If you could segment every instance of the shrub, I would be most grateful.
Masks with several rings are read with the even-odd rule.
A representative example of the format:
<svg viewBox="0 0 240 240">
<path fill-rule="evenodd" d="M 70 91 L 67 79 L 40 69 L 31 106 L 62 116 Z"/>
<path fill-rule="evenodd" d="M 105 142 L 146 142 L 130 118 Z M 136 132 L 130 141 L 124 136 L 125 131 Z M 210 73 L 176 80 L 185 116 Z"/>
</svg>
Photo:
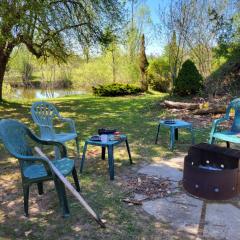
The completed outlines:
<svg viewBox="0 0 240 240">
<path fill-rule="evenodd" d="M 202 88 L 202 84 L 203 78 L 197 69 L 194 63 L 190 60 L 186 60 L 183 64 L 182 67 L 179 72 L 178 76 L 175 81 L 174 86 L 174 93 L 181 96 L 185 96 L 193 94 L 196 94 Z"/>
<path fill-rule="evenodd" d="M 170 88 L 171 82 L 169 75 L 169 66 L 165 59 L 155 59 L 151 61 L 149 66 L 148 69 L 148 77 L 149 83 L 152 88 L 153 89 L 157 91 L 164 92 L 168 92 Z"/>
<path fill-rule="evenodd" d="M 96 87 L 92 87 L 93 91 L 94 94 L 98 96 L 120 96 L 137 94 L 141 92 L 142 92 L 141 88 L 134 85 L 126 84 L 121 84 L 113 83 L 115 84 L 104 85 L 100 85 Z"/>
</svg>

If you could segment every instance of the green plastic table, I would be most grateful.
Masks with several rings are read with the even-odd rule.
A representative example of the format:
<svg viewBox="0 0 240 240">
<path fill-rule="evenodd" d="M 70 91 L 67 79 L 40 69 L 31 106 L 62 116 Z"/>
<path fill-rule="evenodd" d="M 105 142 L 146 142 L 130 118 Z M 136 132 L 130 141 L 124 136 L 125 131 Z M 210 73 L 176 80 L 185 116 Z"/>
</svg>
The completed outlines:
<svg viewBox="0 0 240 240">
<path fill-rule="evenodd" d="M 160 130 L 160 126 L 162 126 L 170 129 L 170 143 L 169 148 L 172 150 L 174 146 L 175 140 L 178 140 L 178 129 L 180 128 L 184 128 L 188 129 L 191 133 L 192 140 L 192 144 L 194 144 L 194 134 L 193 130 L 192 123 L 187 122 L 182 120 L 174 119 L 174 123 L 170 124 L 165 122 L 165 120 L 160 120 L 158 126 L 157 134 L 155 142 L 156 145 L 157 143 Z"/>
<path fill-rule="evenodd" d="M 104 161 L 105 157 L 105 152 L 107 147 L 108 153 L 108 162 L 109 168 L 110 180 L 114 180 L 114 146 L 115 146 L 123 142 L 125 142 L 129 158 L 130 164 L 132 164 L 132 160 L 131 156 L 130 149 L 128 142 L 127 136 L 122 134 L 119 140 L 114 140 L 114 135 L 108 135 L 108 141 L 106 142 L 98 141 L 94 141 L 89 138 L 89 139 L 85 141 L 82 158 L 80 166 L 80 173 L 82 173 L 83 169 L 84 162 L 86 157 L 85 157 L 87 149 L 87 146 L 90 145 L 98 146 L 102 147 L 102 158 Z"/>
</svg>

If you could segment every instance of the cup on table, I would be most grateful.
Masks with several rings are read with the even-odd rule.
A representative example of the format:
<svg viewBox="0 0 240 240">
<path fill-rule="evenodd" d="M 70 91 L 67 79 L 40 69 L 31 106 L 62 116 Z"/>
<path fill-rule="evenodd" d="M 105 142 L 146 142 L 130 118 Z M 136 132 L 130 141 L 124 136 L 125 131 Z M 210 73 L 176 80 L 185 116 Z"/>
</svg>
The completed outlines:
<svg viewBox="0 0 240 240">
<path fill-rule="evenodd" d="M 103 143 L 107 143 L 108 141 L 108 135 L 104 134 L 100 135 L 100 136 L 102 144 Z"/>
</svg>

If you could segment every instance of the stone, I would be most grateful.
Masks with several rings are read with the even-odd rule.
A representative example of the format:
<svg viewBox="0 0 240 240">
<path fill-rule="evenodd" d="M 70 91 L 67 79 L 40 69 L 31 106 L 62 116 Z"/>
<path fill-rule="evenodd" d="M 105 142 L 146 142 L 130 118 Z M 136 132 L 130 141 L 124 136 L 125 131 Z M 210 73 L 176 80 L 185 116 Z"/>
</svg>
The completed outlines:
<svg viewBox="0 0 240 240">
<path fill-rule="evenodd" d="M 175 195 L 164 198 L 154 200 L 150 201 L 144 201 L 142 206 L 145 211 L 151 215 L 164 222 L 170 225 L 178 231 L 183 231 L 192 234 L 197 234 L 200 220 L 202 205 L 204 203 L 200 200 L 189 196 L 183 193 L 184 194 Z"/>
<path fill-rule="evenodd" d="M 231 204 L 227 204 L 225 203 L 221 204 L 217 203 L 212 203 L 214 204 L 207 204 L 206 212 L 205 223 L 203 234 L 204 238 L 214 238 L 219 240 L 221 239 L 225 239 L 240 240 L 240 209 L 236 207 Z"/>
<path fill-rule="evenodd" d="M 138 173 L 146 174 L 147 175 L 152 176 L 156 176 L 160 178 L 167 178 L 170 180 L 174 181 L 178 181 L 182 180 L 183 175 L 182 172 L 174 168 L 161 163 L 162 164 L 151 164 L 144 167 L 139 170 Z"/>
<path fill-rule="evenodd" d="M 149 197 L 143 194 L 139 194 L 135 193 L 134 195 L 134 199 L 140 201 L 142 201 L 148 198 Z"/>
<path fill-rule="evenodd" d="M 180 156 L 169 159 L 164 159 L 164 165 L 166 165 L 170 167 L 183 170 L 184 160 L 185 155 L 180 155 Z"/>
</svg>

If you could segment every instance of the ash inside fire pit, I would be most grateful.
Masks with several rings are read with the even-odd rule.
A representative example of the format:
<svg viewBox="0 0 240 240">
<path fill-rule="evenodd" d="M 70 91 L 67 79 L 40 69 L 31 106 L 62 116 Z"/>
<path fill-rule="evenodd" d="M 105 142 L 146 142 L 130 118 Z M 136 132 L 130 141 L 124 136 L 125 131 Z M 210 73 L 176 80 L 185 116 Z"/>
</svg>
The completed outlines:
<svg viewBox="0 0 240 240">
<path fill-rule="evenodd" d="M 240 168 L 239 163 L 240 155 L 240 151 L 233 149 L 225 148 L 214 145 L 206 144 L 202 143 L 191 147 L 184 161 L 184 166 L 183 185 L 186 190 L 190 193 L 196 196 L 211 200 L 225 200 L 233 197 L 237 195 L 240 191 Z"/>
<path fill-rule="evenodd" d="M 126 183 L 126 187 L 136 194 L 141 194 L 146 196 L 146 199 L 151 199 L 164 197 L 169 195 L 175 191 L 176 189 L 176 185 L 175 181 L 174 183 L 168 179 L 160 178 L 143 174 L 142 174 L 137 175 L 137 176 L 129 178 Z"/>
</svg>

